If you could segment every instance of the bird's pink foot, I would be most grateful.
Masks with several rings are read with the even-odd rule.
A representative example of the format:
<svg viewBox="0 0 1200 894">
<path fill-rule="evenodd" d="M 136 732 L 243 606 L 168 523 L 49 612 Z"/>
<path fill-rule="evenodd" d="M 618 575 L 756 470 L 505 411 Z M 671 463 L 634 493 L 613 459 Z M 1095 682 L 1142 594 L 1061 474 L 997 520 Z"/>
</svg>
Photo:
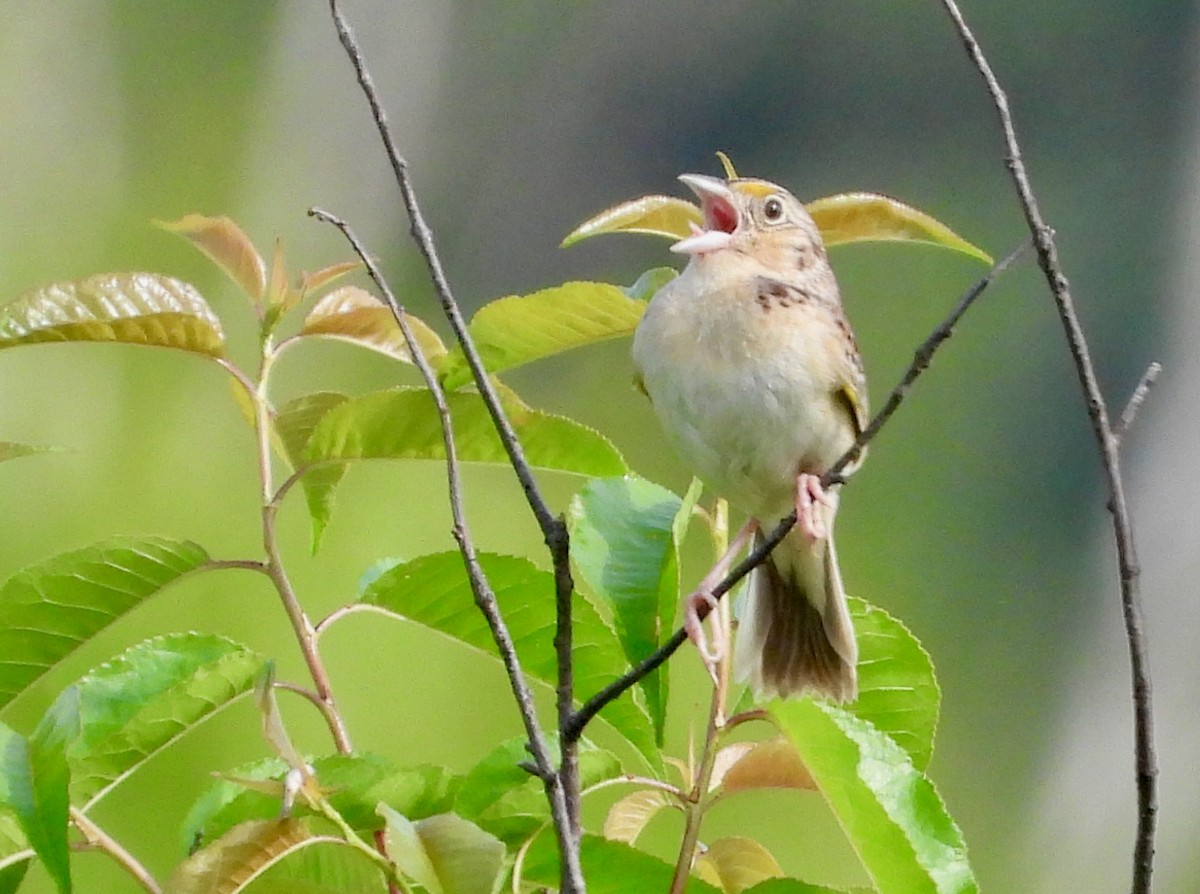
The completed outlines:
<svg viewBox="0 0 1200 894">
<path fill-rule="evenodd" d="M 721 625 L 714 625 L 714 642 L 711 650 L 704 629 L 700 606 L 704 606 L 704 616 L 710 614 L 717 609 L 718 601 L 709 590 L 697 590 L 684 599 L 684 626 L 689 638 L 696 647 L 707 670 L 714 682 L 718 681 L 719 666 L 725 655 L 726 646 Z"/>
<path fill-rule="evenodd" d="M 828 527 L 826 523 L 824 509 L 833 507 L 832 501 L 821 485 L 820 476 L 802 472 L 796 478 L 796 502 L 797 526 L 811 544 L 828 537 Z"/>
</svg>

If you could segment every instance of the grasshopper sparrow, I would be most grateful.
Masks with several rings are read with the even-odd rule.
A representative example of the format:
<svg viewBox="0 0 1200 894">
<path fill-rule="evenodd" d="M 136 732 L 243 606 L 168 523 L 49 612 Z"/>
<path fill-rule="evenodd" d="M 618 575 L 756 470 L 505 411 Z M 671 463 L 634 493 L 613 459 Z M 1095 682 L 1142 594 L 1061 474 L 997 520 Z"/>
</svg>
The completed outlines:
<svg viewBox="0 0 1200 894">
<path fill-rule="evenodd" d="M 787 696 L 808 691 L 840 701 L 855 698 L 857 648 L 833 541 L 837 490 L 823 491 L 818 476 L 849 448 L 867 421 L 864 371 L 818 229 L 802 204 L 785 189 L 760 179 L 721 179 L 688 173 L 679 178 L 700 197 L 705 225 L 671 248 L 690 257 L 686 269 L 654 296 L 634 336 L 633 355 L 639 383 L 651 400 L 670 442 L 709 487 L 750 518 L 728 553 L 687 600 L 686 623 L 693 640 L 705 650 L 696 604 L 712 601 L 711 590 L 751 535 L 757 540 L 795 507 L 799 522 L 753 576 L 735 647 L 734 671 L 761 694 Z"/>
</svg>

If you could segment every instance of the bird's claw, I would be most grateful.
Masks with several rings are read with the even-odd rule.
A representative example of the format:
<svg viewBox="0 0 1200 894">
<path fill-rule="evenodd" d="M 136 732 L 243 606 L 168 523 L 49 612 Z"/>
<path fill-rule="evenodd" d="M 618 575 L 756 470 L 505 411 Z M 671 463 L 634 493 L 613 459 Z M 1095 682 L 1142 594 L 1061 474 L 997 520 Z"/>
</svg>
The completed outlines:
<svg viewBox="0 0 1200 894">
<path fill-rule="evenodd" d="M 693 642 L 714 682 L 718 681 L 718 668 L 726 653 L 723 628 L 720 624 L 714 624 L 714 641 L 711 649 L 704 630 L 700 610 L 701 604 L 707 608 L 706 616 L 717 610 L 718 600 L 708 590 L 696 590 L 685 599 L 684 618 L 684 627 L 689 639 Z"/>
<path fill-rule="evenodd" d="M 800 473 L 796 480 L 796 502 L 797 524 L 800 530 L 811 544 L 827 538 L 828 529 L 822 509 L 832 508 L 833 502 L 822 486 L 820 477 L 809 473 Z"/>
</svg>

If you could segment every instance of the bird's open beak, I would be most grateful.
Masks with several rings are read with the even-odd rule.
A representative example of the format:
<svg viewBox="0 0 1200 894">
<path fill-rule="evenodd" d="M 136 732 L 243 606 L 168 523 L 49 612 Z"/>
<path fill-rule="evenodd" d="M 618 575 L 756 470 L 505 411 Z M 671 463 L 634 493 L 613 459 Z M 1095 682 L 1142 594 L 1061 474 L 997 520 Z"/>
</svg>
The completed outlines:
<svg viewBox="0 0 1200 894">
<path fill-rule="evenodd" d="M 695 174 L 682 174 L 678 179 L 690 188 L 700 200 L 704 221 L 703 228 L 692 224 L 693 234 L 673 244 L 670 251 L 693 255 L 700 255 L 727 248 L 738 225 L 738 214 L 733 199 L 733 195 L 725 181 L 710 176 Z"/>
</svg>

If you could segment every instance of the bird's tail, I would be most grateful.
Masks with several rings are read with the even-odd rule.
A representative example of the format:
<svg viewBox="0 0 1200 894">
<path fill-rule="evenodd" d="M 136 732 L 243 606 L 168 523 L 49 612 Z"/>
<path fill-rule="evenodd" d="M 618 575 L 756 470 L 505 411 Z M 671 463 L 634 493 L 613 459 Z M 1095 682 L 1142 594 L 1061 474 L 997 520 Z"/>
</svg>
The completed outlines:
<svg viewBox="0 0 1200 894">
<path fill-rule="evenodd" d="M 748 682 L 760 696 L 791 696 L 807 692 L 841 702 L 857 697 L 857 647 L 830 527 L 828 537 L 811 545 L 795 527 L 764 563 L 754 571 L 746 604 L 739 625 L 734 660 L 736 678 Z"/>
</svg>

